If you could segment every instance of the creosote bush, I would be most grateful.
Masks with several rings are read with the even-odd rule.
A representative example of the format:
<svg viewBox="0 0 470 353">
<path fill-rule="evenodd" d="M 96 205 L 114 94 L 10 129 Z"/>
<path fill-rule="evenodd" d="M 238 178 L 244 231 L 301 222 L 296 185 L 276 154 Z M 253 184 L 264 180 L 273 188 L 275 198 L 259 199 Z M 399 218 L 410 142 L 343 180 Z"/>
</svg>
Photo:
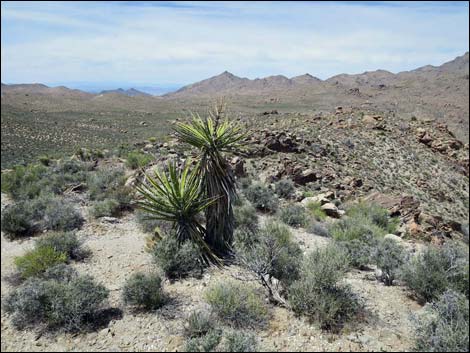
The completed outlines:
<svg viewBox="0 0 470 353">
<path fill-rule="evenodd" d="M 189 352 L 210 352 L 215 351 L 220 342 L 222 338 L 222 330 L 215 329 L 210 331 L 206 334 L 200 337 L 192 337 L 187 341 L 185 346 L 184 351 Z"/>
<path fill-rule="evenodd" d="M 109 294 L 107 289 L 93 280 L 91 276 L 80 276 L 72 271 L 66 277 L 63 270 L 59 270 L 61 280 L 32 278 L 28 280 L 10 294 L 4 302 L 4 308 L 6 312 L 12 314 L 12 322 L 17 328 L 22 329 L 45 323 L 48 329 L 72 332 L 81 331 L 92 327 L 94 322 Z"/>
<path fill-rule="evenodd" d="M 237 327 L 250 327 L 261 326 L 265 324 L 267 319 L 268 314 L 267 309 L 257 292 L 251 287 L 244 284 L 233 281 L 226 281 L 217 283 L 208 289 L 205 294 L 205 299 L 210 306 L 213 313 L 221 320 Z"/>
<path fill-rule="evenodd" d="M 201 275 L 205 266 L 201 259 L 201 255 L 198 247 L 188 240 L 181 244 L 177 241 L 176 237 L 172 236 L 170 232 L 170 234 L 163 236 L 163 238 L 156 243 L 153 250 L 153 257 L 155 262 L 163 271 L 166 276 L 171 279 L 177 279 L 192 276 L 196 277 Z"/>
<path fill-rule="evenodd" d="M 308 223 L 308 219 L 307 214 L 305 209 L 302 205 L 298 204 L 290 204 L 280 210 L 279 214 L 279 218 L 285 223 L 293 227 L 305 227 Z"/>
<path fill-rule="evenodd" d="M 286 288 L 294 280 L 298 279 L 302 260 L 302 252 L 298 244 L 292 239 L 292 235 L 288 227 L 277 221 L 272 219 L 267 221 L 263 227 L 256 233 L 252 234 L 250 238 L 243 240 L 236 244 L 236 252 L 237 258 L 240 264 L 255 274 L 262 285 L 269 291 L 270 299 L 273 299 L 275 288 L 274 279 L 278 281 Z"/>
<path fill-rule="evenodd" d="M 221 351 L 226 352 L 257 352 L 257 343 L 256 336 L 252 333 L 247 332 L 243 331 L 230 331 L 224 335 L 223 343 L 223 347 Z"/>
<path fill-rule="evenodd" d="M 310 215 L 317 221 L 324 221 L 327 217 L 326 213 L 325 212 L 321 207 L 321 203 L 319 202 L 308 202 L 306 205 L 307 210 L 308 210 Z"/>
<path fill-rule="evenodd" d="M 275 191 L 278 196 L 285 199 L 292 199 L 295 193 L 295 187 L 293 181 L 289 179 L 282 179 L 275 183 Z"/>
<path fill-rule="evenodd" d="M 193 311 L 188 317 L 186 321 L 185 328 L 185 336 L 190 337 L 199 337 L 203 336 L 215 328 L 214 322 L 214 318 L 208 312 L 204 311 Z"/>
<path fill-rule="evenodd" d="M 16 257 L 14 261 L 18 272 L 22 279 L 26 279 L 32 277 L 38 276 L 45 272 L 49 268 L 67 261 L 67 254 L 64 252 L 58 252 L 51 246 L 41 246 L 27 252 L 27 253 L 22 256 Z"/>
<path fill-rule="evenodd" d="M 35 244 L 36 248 L 45 247 L 51 247 L 57 252 L 66 254 L 68 260 L 82 260 L 90 255 L 90 250 L 83 247 L 83 243 L 78 238 L 76 234 L 72 232 L 54 232 L 56 233 L 51 233 L 36 240 Z"/>
<path fill-rule="evenodd" d="M 331 245 L 326 248 L 315 250 L 306 257 L 302 269 L 300 279 L 296 281 L 290 286 L 288 294 L 289 302 L 294 312 L 300 315 L 304 315 L 312 322 L 316 322 L 324 329 L 336 330 L 340 328 L 344 322 L 349 320 L 356 315 L 361 306 L 359 300 L 348 285 L 341 283 L 347 268 L 347 261 L 344 261 L 345 255 L 338 247 Z"/>
<path fill-rule="evenodd" d="M 372 253 L 372 260 L 381 272 L 381 274 L 378 279 L 388 286 L 393 285 L 393 282 L 397 276 L 398 272 L 406 261 L 406 252 L 402 245 L 395 240 L 391 239 L 382 239 Z"/>
<path fill-rule="evenodd" d="M 412 258 L 404 267 L 402 273 L 402 279 L 415 294 L 420 301 L 425 302 L 429 302 L 434 300 L 448 288 L 459 291 L 469 297 L 469 256 L 468 249 L 465 245 L 450 241 L 440 248 L 431 246 Z"/>
<path fill-rule="evenodd" d="M 142 273 L 134 273 L 126 282 L 123 289 L 123 302 L 127 305 L 138 307 L 148 310 L 152 310 L 157 309 L 164 305 L 166 298 L 162 288 L 162 278 L 157 274 L 153 273 L 149 274 Z"/>
<path fill-rule="evenodd" d="M 152 160 L 152 157 L 139 151 L 131 151 L 127 156 L 126 162 L 126 166 L 131 169 L 135 169 L 142 168 L 149 164 Z"/>
<path fill-rule="evenodd" d="M 273 191 L 263 184 L 259 182 L 253 182 L 244 190 L 244 194 L 247 199 L 252 203 L 254 207 L 262 211 L 267 212 L 273 212 L 277 211 L 279 202 Z"/>
<path fill-rule="evenodd" d="M 426 305 L 424 313 L 415 318 L 416 322 L 416 333 L 415 350 L 421 352 L 469 352 L 469 301 L 463 294 L 450 290 L 448 290 L 440 295 L 436 301 L 431 304 Z"/>
</svg>

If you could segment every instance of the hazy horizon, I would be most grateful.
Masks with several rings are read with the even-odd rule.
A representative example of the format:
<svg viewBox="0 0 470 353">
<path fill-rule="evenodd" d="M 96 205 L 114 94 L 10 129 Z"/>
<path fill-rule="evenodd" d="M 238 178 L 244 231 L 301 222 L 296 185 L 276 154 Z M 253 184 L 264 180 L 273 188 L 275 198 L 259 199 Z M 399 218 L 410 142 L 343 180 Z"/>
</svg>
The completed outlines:
<svg viewBox="0 0 470 353">
<path fill-rule="evenodd" d="M 104 89 L 147 87 L 176 88 L 208 78 L 227 70 L 238 76 L 252 79 L 274 75 L 295 76 L 308 73 L 323 80 L 340 73 L 354 74 L 381 69 L 393 72 L 407 71 L 426 65 L 440 65 L 468 51 L 468 26 L 468 2 L 291 2 L 255 3 L 235 2 L 26 2 L 2 1 L 2 61 L 1 68 L 2 82 L 15 83 L 37 82 L 52 85 L 92 84 Z"/>
</svg>

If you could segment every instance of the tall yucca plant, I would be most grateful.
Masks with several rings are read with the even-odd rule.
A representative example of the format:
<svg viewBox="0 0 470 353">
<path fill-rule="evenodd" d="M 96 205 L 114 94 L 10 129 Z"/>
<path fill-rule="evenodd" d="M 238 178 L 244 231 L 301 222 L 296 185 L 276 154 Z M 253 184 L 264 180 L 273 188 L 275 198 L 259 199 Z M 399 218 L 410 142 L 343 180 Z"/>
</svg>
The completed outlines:
<svg viewBox="0 0 470 353">
<path fill-rule="evenodd" d="M 206 197 L 216 200 L 205 209 L 206 219 L 206 241 L 217 254 L 224 255 L 230 251 L 233 238 L 234 220 L 232 205 L 237 196 L 236 191 L 236 183 L 231 166 L 223 154 L 238 147 L 241 139 L 245 137 L 240 126 L 225 119 L 224 114 L 225 105 L 222 101 L 217 104 L 214 109 L 206 119 L 202 119 L 198 114 L 192 114 L 192 123 L 177 123 L 175 130 L 180 140 L 199 149 L 200 153 L 200 170 L 203 189 Z"/>
<path fill-rule="evenodd" d="M 172 222 L 176 231 L 176 237 L 180 243 L 190 240 L 198 246 L 201 251 L 204 262 L 209 263 L 218 264 L 220 261 L 204 240 L 205 236 L 205 229 L 198 219 L 198 215 L 216 200 L 205 197 L 201 184 L 198 168 L 195 168 L 190 171 L 191 166 L 187 163 L 183 166 L 181 170 L 177 168 L 176 163 L 168 162 L 168 172 L 161 172 L 156 169 L 154 178 L 144 173 L 145 179 L 137 184 L 136 188 L 139 193 L 143 195 L 143 199 L 137 202 L 138 206 L 150 214 L 150 219 L 162 220 Z"/>
</svg>

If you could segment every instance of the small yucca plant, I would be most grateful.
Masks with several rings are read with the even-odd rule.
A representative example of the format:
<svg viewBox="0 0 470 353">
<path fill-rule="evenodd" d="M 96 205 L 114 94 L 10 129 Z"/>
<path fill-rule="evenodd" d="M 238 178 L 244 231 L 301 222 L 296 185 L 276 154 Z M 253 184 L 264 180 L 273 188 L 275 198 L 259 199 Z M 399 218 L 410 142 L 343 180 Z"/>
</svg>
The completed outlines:
<svg viewBox="0 0 470 353">
<path fill-rule="evenodd" d="M 177 169 L 176 163 L 168 163 L 168 172 L 161 172 L 155 169 L 155 176 L 152 177 L 144 173 L 145 178 L 147 182 L 143 181 L 138 183 L 136 186 L 137 191 L 143 196 L 143 200 L 137 201 L 138 206 L 149 213 L 149 219 L 168 221 L 173 223 L 177 240 L 181 243 L 190 240 L 199 247 L 203 256 L 203 262 L 217 264 L 221 261 L 214 254 L 205 241 L 205 227 L 200 223 L 198 215 L 216 200 L 205 197 L 201 185 L 201 180 L 198 173 L 198 168 L 191 167 L 189 163 L 185 164 L 181 169 Z"/>
<path fill-rule="evenodd" d="M 217 254 L 224 255 L 230 251 L 233 239 L 234 219 L 232 205 L 237 196 L 236 189 L 236 183 L 231 166 L 225 158 L 223 153 L 239 147 L 239 143 L 245 136 L 241 126 L 225 119 L 224 114 L 225 104 L 221 100 L 206 119 L 202 119 L 198 114 L 192 114 L 192 123 L 177 123 L 175 130 L 180 140 L 193 146 L 200 150 L 199 163 L 199 171 L 202 182 L 202 188 L 206 197 L 216 200 L 205 209 L 206 221 L 206 241 Z"/>
</svg>

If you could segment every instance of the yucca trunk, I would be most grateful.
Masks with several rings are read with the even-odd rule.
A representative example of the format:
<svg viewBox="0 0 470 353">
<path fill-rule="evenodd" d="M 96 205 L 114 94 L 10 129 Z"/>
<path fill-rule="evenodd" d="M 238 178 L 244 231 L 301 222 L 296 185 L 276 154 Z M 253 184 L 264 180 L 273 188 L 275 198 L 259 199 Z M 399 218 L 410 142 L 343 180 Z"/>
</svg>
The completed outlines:
<svg viewBox="0 0 470 353">
<path fill-rule="evenodd" d="M 235 180 L 231 166 L 219 153 L 213 151 L 205 156 L 203 162 L 203 180 L 202 185 L 204 186 L 207 197 L 215 200 L 215 202 L 208 206 L 205 211 L 206 219 L 206 241 L 211 248 L 220 256 L 227 255 L 230 251 L 233 239 L 234 223 L 234 218 L 232 205 L 237 196 L 235 185 Z"/>
</svg>

